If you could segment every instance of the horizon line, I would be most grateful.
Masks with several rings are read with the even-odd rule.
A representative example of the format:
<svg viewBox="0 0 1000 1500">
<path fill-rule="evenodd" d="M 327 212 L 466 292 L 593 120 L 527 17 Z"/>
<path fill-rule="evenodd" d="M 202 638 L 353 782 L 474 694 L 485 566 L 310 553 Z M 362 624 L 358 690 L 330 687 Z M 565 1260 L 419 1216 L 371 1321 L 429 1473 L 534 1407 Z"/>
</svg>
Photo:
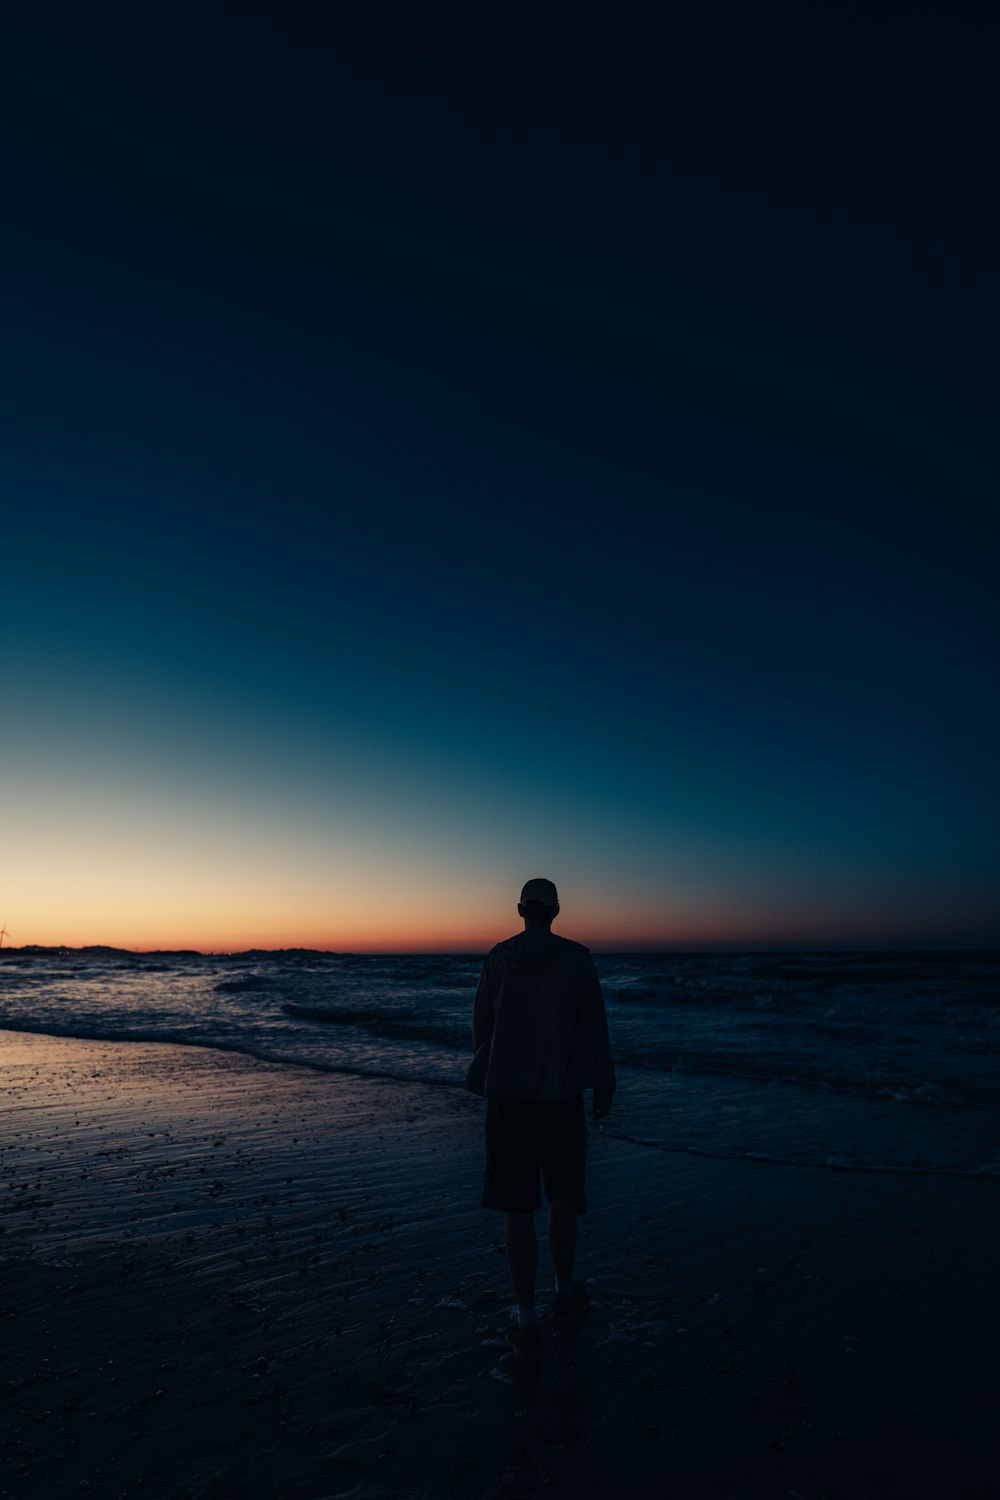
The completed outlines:
<svg viewBox="0 0 1000 1500">
<path fill-rule="evenodd" d="M 596 939 L 592 944 L 581 944 L 594 952 L 609 954 L 631 954 L 796 953 L 834 954 L 838 953 L 961 952 L 1000 952 L 1000 941 L 981 942 L 880 940 L 845 941 L 837 944 L 819 941 L 760 942 L 746 941 L 639 943 Z M 253 953 L 311 953 L 335 956 L 392 957 L 482 956 L 496 946 L 496 939 L 478 945 L 432 948 L 394 947 L 331 948 L 302 945 L 197 948 L 189 946 L 169 947 L 135 947 L 106 943 L 69 944 L 59 943 L 6 944 L 0 949 L 0 953 L 51 952 L 112 952 L 139 955 L 194 954 L 201 957 L 237 956 Z"/>
</svg>

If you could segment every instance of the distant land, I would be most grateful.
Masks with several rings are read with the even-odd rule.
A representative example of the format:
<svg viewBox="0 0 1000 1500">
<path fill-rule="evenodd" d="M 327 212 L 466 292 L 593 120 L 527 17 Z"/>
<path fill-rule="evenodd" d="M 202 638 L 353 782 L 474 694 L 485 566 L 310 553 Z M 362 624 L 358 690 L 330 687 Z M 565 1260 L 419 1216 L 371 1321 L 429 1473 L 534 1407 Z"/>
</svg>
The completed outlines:
<svg viewBox="0 0 1000 1500">
<path fill-rule="evenodd" d="M 58 955 L 75 953 L 154 957 L 188 957 L 237 956 L 245 957 L 282 955 L 287 956 L 310 956 L 318 954 L 348 957 L 359 956 L 346 950 L 291 948 L 232 950 L 152 949 L 132 949 L 100 944 L 75 946 L 67 945 L 47 945 L 29 944 L 20 946 L 7 945 L 0 951 L 7 953 Z"/>
<path fill-rule="evenodd" d="M 424 959 L 440 956 L 477 958 L 485 955 L 493 945 L 486 941 L 480 949 L 400 950 L 342 950 L 294 947 L 195 950 L 191 949 L 132 949 L 106 944 L 74 945 L 5 945 L 0 951 L 0 960 L 7 954 L 50 956 L 78 954 L 154 958 L 190 958 L 213 957 L 255 958 L 332 956 L 347 958 L 410 957 Z M 637 954 L 693 957 L 723 954 L 765 954 L 827 956 L 848 956 L 858 954 L 880 954 L 886 956 L 909 954 L 997 954 L 999 945 L 938 943 L 927 945 L 891 943 L 880 944 L 866 943 L 846 944 L 836 947 L 819 944 L 773 944 L 757 946 L 749 943 L 690 946 L 682 943 L 638 948 L 595 943 L 591 951 L 602 956 L 633 956 Z"/>
</svg>

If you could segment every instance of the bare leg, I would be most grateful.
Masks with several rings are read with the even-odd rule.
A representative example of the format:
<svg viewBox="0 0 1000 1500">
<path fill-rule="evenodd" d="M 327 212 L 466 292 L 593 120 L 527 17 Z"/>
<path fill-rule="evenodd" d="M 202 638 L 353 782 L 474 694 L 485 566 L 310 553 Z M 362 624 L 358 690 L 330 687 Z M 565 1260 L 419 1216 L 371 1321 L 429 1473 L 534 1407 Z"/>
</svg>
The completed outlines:
<svg viewBox="0 0 1000 1500">
<path fill-rule="evenodd" d="M 511 1278 L 518 1306 L 526 1309 L 535 1306 L 535 1283 L 538 1249 L 533 1213 L 508 1213 L 506 1217 L 505 1234 L 505 1246 Z"/>
<path fill-rule="evenodd" d="M 556 1200 L 549 1203 L 548 1228 L 548 1245 L 555 1273 L 561 1281 L 571 1280 L 575 1256 L 577 1233 L 577 1213 L 570 1200 Z"/>
</svg>

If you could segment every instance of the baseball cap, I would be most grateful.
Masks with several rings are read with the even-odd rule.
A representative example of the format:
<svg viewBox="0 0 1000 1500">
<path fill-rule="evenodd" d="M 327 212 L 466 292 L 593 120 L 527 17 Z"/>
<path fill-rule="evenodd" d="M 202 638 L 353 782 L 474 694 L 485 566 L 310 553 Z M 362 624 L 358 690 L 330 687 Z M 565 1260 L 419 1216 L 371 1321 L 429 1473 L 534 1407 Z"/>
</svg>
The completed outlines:
<svg viewBox="0 0 1000 1500">
<path fill-rule="evenodd" d="M 556 887 L 552 881 L 545 878 L 535 878 L 527 881 L 521 891 L 520 900 L 521 904 L 536 902 L 550 908 L 558 906 L 559 902 Z"/>
</svg>

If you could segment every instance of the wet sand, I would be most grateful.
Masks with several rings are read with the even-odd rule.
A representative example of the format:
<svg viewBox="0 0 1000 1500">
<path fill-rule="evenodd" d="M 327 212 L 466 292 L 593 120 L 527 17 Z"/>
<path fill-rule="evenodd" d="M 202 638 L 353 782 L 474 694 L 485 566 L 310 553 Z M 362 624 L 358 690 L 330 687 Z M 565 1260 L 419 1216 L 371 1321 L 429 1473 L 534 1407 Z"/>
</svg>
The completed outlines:
<svg viewBox="0 0 1000 1500">
<path fill-rule="evenodd" d="M 458 1090 L 308 1072 L 197 1048 L 81 1041 L 0 1032 L 2 1143 L 0 1159 L 0 1500 L 63 1496 L 256 1497 L 446 1500 L 588 1494 L 739 1500 L 997 1496 L 997 1272 L 1000 1184 L 995 1180 L 839 1172 L 663 1153 L 593 1133 L 590 1175 L 592 1210 L 582 1225 L 578 1275 L 590 1283 L 593 1313 L 576 1340 L 557 1342 L 543 1322 L 542 1361 L 534 1373 L 514 1368 L 500 1340 L 510 1302 L 498 1217 L 479 1208 L 482 1103 Z M 549 1268 L 542 1248 L 540 1286 L 547 1302 Z"/>
</svg>

